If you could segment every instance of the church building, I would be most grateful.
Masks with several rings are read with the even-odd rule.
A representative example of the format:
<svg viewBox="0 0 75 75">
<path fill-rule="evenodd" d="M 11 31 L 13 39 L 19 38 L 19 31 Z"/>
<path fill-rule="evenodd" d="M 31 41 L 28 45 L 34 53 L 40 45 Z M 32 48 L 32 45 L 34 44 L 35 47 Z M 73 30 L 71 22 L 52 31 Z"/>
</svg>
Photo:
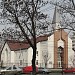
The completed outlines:
<svg viewBox="0 0 75 75">
<path fill-rule="evenodd" d="M 52 35 L 48 37 L 48 51 L 50 51 L 53 58 L 49 60 L 51 61 L 52 59 L 53 64 L 53 68 L 61 68 L 61 67 L 65 68 L 73 66 L 73 61 L 72 63 L 71 57 L 74 56 L 74 51 L 72 49 L 72 41 L 69 37 L 67 32 L 65 31 L 64 30 L 61 26 L 60 24 L 61 18 L 60 20 L 60 15 L 56 6 L 55 8 L 53 20 L 53 24 L 55 28 L 54 34 L 52 34 Z"/>
<path fill-rule="evenodd" d="M 58 11 L 57 7 L 55 7 L 55 9 L 52 23 L 53 23 L 54 28 L 55 26 L 55 30 L 53 34 L 48 36 L 47 35 L 41 36 L 38 37 L 36 41 L 37 41 L 37 45 L 36 58 L 36 65 L 39 67 L 55 68 L 62 68 L 73 67 L 73 64 L 72 59 L 74 58 L 70 58 L 74 56 L 74 51 L 72 49 L 72 41 L 69 37 L 67 32 L 61 27 L 60 21 L 61 21 L 59 12 Z M 18 42 L 10 41 L 11 42 L 6 42 L 3 47 L 2 49 L 1 60 L 4 63 L 2 64 L 7 66 L 8 65 L 14 64 L 20 66 L 27 66 L 32 65 L 32 58 L 33 52 L 31 51 L 33 51 L 29 44 L 22 43 Z"/>
</svg>

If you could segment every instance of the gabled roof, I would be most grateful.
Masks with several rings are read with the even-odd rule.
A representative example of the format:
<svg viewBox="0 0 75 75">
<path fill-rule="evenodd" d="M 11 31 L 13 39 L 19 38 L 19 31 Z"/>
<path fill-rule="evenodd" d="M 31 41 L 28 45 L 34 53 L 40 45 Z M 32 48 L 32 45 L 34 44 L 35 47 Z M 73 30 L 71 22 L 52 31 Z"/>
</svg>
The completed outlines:
<svg viewBox="0 0 75 75">
<path fill-rule="evenodd" d="M 23 42 L 16 40 L 6 40 L 6 42 L 8 45 L 11 51 L 16 51 L 21 49 L 22 50 L 29 48 L 30 46 L 27 41 L 21 41 Z M 47 41 L 48 39 L 48 35 L 43 35 L 45 36 L 41 36 L 37 37 L 36 43 L 37 42 L 38 44 L 38 42 Z"/>
<path fill-rule="evenodd" d="M 28 43 L 24 42 L 17 41 L 11 40 L 7 40 L 7 43 L 9 47 L 11 50 L 16 50 L 14 51 L 22 49 L 20 50 L 25 49 L 26 49 L 30 47 L 30 45 Z"/>
<path fill-rule="evenodd" d="M 48 39 L 48 35 L 43 35 L 45 36 L 41 36 L 37 37 L 37 38 L 36 42 L 39 43 L 37 42 L 47 41 Z"/>
</svg>

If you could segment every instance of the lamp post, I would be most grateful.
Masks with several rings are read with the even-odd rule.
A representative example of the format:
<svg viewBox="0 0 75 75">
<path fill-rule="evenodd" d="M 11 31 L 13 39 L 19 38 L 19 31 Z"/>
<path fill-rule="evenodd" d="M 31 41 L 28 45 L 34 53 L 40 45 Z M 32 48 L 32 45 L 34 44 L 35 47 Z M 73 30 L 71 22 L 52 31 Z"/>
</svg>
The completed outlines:
<svg viewBox="0 0 75 75">
<path fill-rule="evenodd" d="M 63 49 L 60 45 L 59 49 L 60 51 L 61 63 L 62 71 L 62 75 L 63 75 Z"/>
</svg>

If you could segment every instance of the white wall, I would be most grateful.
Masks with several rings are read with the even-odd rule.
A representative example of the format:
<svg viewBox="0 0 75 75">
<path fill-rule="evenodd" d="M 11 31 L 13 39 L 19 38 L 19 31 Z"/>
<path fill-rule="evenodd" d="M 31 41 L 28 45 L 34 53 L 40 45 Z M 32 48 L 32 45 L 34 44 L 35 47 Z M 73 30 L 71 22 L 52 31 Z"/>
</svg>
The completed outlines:
<svg viewBox="0 0 75 75">
<path fill-rule="evenodd" d="M 2 54 L 1 54 L 1 59 L 3 61 L 4 65 L 8 65 L 8 63 L 11 63 L 11 51 L 10 51 L 10 48 L 9 48 L 7 43 L 5 45 L 3 49 Z M 12 58 L 12 60 L 14 59 Z M 14 57 L 14 56 L 13 56 Z M 10 65 L 10 64 L 9 65 Z"/>
<path fill-rule="evenodd" d="M 36 53 L 36 60 L 38 60 L 38 68 L 41 64 L 40 65 L 41 61 L 41 53 L 40 46 L 40 42 L 38 42 L 37 45 L 38 56 Z"/>
<path fill-rule="evenodd" d="M 15 52 L 13 51 L 11 51 L 11 62 L 12 64 L 15 63 Z"/>
<path fill-rule="evenodd" d="M 29 66 L 32 65 L 32 59 L 33 51 L 31 47 L 28 49 L 28 64 Z"/>
<path fill-rule="evenodd" d="M 62 41 L 61 38 L 58 42 L 58 47 L 62 46 L 60 47 L 64 48 L 64 41 Z"/>
<path fill-rule="evenodd" d="M 15 51 L 15 64 L 21 66 L 27 66 L 28 61 L 27 63 L 28 58 L 28 54 L 27 49 L 23 49 L 25 50 L 19 50 Z"/>
<path fill-rule="evenodd" d="M 36 54 L 36 62 L 38 59 L 38 67 L 42 66 L 43 68 L 44 66 L 44 61 L 42 53 L 42 51 L 47 51 L 48 49 L 48 42 L 46 41 L 42 41 L 44 42 L 38 42 L 37 45 L 37 50 L 35 51 L 38 51 L 38 54 Z M 28 65 L 32 65 L 32 61 L 33 51 L 31 47 L 28 49 Z"/>
<path fill-rule="evenodd" d="M 6 43 L 3 49 L 1 57 L 1 61 L 2 59 L 4 64 L 5 62 L 5 64 L 8 63 L 20 63 L 20 60 L 23 60 L 24 63 L 28 63 L 28 65 L 32 65 L 32 59 L 33 51 L 31 47 L 27 49 L 21 51 L 17 51 L 13 52 L 15 51 L 10 51 L 10 49 L 7 44 L 8 43 Z M 54 60 L 54 34 L 48 37 L 48 41 L 44 41 L 40 42 L 37 43 L 37 47 L 38 55 L 36 53 L 36 60 L 38 60 L 38 67 L 41 67 L 39 66 L 44 67 L 44 61 L 42 53 L 42 51 L 46 52 L 44 51 L 48 51 L 48 54 L 50 58 L 47 65 L 48 68 L 53 68 Z M 71 63 L 72 66 L 72 62 L 70 61 L 69 60 L 72 55 L 73 57 L 74 52 L 72 50 L 72 41 L 69 37 L 68 39 L 68 65 L 69 67 Z M 6 53 L 6 52 L 6 48 L 8 51 L 8 59 Z M 26 65 L 21 65 L 24 66 Z M 62 43 L 61 45 L 63 45 Z"/>
<path fill-rule="evenodd" d="M 68 67 L 73 66 L 73 64 L 71 60 L 71 57 L 75 56 L 74 55 L 74 51 L 72 49 L 72 41 L 69 37 L 68 39 Z"/>
<path fill-rule="evenodd" d="M 45 57 L 43 56 L 47 55 L 48 49 L 48 41 L 44 41 L 40 42 L 40 50 L 39 48 L 40 52 L 40 63 L 39 64 L 43 67 L 45 67 Z"/>
<path fill-rule="evenodd" d="M 15 51 L 11 51 L 7 43 L 6 43 L 3 49 L 1 56 L 1 60 L 3 61 L 4 65 L 6 65 L 6 66 L 14 64 L 19 66 L 26 66 L 28 62 L 28 54 L 27 49 L 23 50 L 19 51 L 21 50 Z M 22 64 L 20 65 L 20 61 L 22 61 Z M 8 53 L 7 55 L 6 51 L 7 49 Z M 23 63 L 24 63 L 24 64 L 23 65 Z"/>
<path fill-rule="evenodd" d="M 50 58 L 48 62 L 49 63 L 48 66 L 49 68 L 53 68 L 54 60 L 54 34 L 48 37 L 48 53 L 50 54 Z"/>
</svg>

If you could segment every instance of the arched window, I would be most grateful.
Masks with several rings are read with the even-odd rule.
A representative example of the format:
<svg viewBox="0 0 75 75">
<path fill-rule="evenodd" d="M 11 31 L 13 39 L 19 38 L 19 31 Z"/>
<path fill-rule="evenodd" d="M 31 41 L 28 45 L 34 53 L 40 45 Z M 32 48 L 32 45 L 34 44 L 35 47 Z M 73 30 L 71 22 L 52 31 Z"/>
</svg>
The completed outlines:
<svg viewBox="0 0 75 75">
<path fill-rule="evenodd" d="M 61 61 L 62 62 L 63 61 L 62 58 L 63 48 L 60 46 L 59 45 L 57 53 L 58 57 L 57 56 L 58 61 L 57 59 L 58 64 L 58 68 L 62 67 Z"/>
<path fill-rule="evenodd" d="M 5 51 L 7 52 L 5 52 L 6 62 L 8 62 L 8 52 L 7 47 Z"/>
</svg>

